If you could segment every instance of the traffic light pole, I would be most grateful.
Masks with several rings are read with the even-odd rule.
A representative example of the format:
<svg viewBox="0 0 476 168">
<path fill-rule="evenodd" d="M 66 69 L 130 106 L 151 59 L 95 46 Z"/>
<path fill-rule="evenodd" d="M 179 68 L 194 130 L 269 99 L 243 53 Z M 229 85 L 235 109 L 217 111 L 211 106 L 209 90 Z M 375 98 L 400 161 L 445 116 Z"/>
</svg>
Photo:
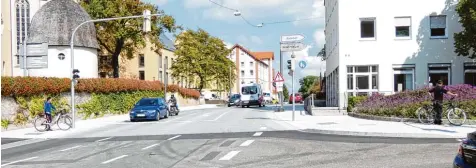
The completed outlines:
<svg viewBox="0 0 476 168">
<path fill-rule="evenodd" d="M 154 16 L 159 16 L 164 14 L 143 14 L 145 15 L 128 16 L 124 17 L 108 18 L 92 20 L 90 20 L 83 22 L 77 26 L 76 26 L 71 35 L 70 47 L 71 61 L 71 69 L 70 73 L 74 71 L 74 39 L 76 31 L 83 25 L 88 23 L 103 22 L 115 20 L 127 19 L 138 18 L 144 18 Z M 75 128 L 76 119 L 75 112 L 75 87 L 74 89 L 75 83 L 74 74 L 72 74 L 71 79 L 71 111 L 73 120 L 71 128 Z"/>
<path fill-rule="evenodd" d="M 295 81 L 295 74 L 294 69 L 291 70 L 292 76 L 292 121 L 295 121 L 295 93 L 294 89 Z M 293 58 L 291 59 L 292 63 L 291 62 L 292 66 L 295 66 L 295 59 Z"/>
</svg>

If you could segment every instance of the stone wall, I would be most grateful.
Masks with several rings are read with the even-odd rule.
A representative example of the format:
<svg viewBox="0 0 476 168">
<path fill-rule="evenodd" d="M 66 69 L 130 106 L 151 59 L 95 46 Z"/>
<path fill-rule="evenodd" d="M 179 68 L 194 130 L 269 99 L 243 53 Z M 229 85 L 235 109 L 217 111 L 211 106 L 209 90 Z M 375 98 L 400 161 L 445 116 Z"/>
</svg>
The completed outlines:
<svg viewBox="0 0 476 168">
<path fill-rule="evenodd" d="M 6 119 L 13 120 L 13 118 L 16 112 L 19 108 L 19 106 L 16 102 L 13 97 L 9 97 L 3 96 L 1 98 L 1 115 L 2 119 Z M 183 98 L 180 94 L 174 94 L 179 102 L 179 106 L 183 107 L 201 105 L 200 100 L 190 99 Z M 91 99 L 91 95 L 88 93 L 78 93 L 76 94 L 75 95 L 75 101 L 76 105 L 82 104 L 87 102 Z M 71 97 L 70 93 L 63 93 L 60 95 L 61 99 L 66 99 L 69 105 L 70 103 Z M 170 95 L 169 93 L 168 96 Z"/>
</svg>

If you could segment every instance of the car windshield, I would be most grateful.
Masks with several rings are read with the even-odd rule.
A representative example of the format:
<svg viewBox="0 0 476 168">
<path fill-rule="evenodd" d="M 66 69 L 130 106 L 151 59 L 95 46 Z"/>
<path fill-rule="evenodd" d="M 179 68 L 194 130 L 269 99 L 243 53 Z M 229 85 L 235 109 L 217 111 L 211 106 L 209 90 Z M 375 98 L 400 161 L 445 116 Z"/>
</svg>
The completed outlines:
<svg viewBox="0 0 476 168">
<path fill-rule="evenodd" d="M 158 99 L 142 99 L 135 105 L 140 106 L 153 106 L 158 105 Z"/>
<path fill-rule="evenodd" d="M 264 93 L 264 96 L 269 97 L 270 97 L 270 93 Z"/>
<path fill-rule="evenodd" d="M 245 95 L 252 94 L 256 94 L 257 92 L 257 87 L 255 86 L 244 86 L 246 87 L 242 87 L 242 94 Z"/>
</svg>

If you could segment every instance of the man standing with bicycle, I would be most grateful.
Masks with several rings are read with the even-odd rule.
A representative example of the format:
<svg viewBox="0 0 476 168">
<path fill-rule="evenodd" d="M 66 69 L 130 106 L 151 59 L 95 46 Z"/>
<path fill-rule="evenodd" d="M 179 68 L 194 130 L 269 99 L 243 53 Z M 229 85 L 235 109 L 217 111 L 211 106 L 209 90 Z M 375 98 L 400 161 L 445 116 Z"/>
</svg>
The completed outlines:
<svg viewBox="0 0 476 168">
<path fill-rule="evenodd" d="M 441 121 L 442 116 L 443 104 L 443 100 L 444 94 L 448 94 L 454 96 L 459 96 L 445 89 L 444 85 L 443 87 L 443 82 L 442 80 L 438 80 L 436 86 L 430 89 L 429 92 L 432 93 L 433 93 L 433 108 L 436 113 L 436 115 L 434 121 L 435 124 L 440 125 L 442 124 L 442 119 Z"/>
<path fill-rule="evenodd" d="M 52 110 L 56 110 L 56 109 L 51 102 L 51 97 L 47 97 L 47 98 L 44 104 L 44 113 L 45 113 L 48 124 L 50 124 L 52 122 L 52 118 L 51 114 Z M 52 131 L 50 125 L 47 125 L 47 129 L 45 130 L 49 131 Z"/>
</svg>

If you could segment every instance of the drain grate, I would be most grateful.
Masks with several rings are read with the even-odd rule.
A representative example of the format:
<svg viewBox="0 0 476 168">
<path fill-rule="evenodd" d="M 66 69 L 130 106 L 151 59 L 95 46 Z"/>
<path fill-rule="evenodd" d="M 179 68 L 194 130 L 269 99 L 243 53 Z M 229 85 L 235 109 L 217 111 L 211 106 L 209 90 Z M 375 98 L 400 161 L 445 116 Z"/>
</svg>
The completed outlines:
<svg viewBox="0 0 476 168">
<path fill-rule="evenodd" d="M 332 122 L 325 122 L 323 123 L 316 123 L 319 125 L 331 125 L 336 124 L 338 123 Z"/>
</svg>

